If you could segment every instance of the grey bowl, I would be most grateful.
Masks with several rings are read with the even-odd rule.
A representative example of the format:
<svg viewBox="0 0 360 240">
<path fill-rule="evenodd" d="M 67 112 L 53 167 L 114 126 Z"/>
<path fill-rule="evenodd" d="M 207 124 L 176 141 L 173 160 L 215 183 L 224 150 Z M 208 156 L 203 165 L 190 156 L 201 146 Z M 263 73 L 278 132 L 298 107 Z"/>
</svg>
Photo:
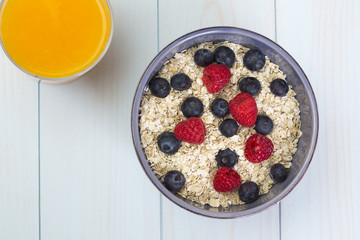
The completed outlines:
<svg viewBox="0 0 360 240">
<path fill-rule="evenodd" d="M 133 143 L 140 162 L 145 172 L 154 185 L 158 188 L 160 192 L 173 202 L 183 208 L 200 215 L 217 218 L 231 218 L 249 215 L 259 212 L 276 203 L 282 199 L 294 188 L 304 175 L 311 161 L 316 145 L 318 134 L 318 113 L 316 101 L 312 88 L 305 74 L 295 60 L 281 47 L 269 39 L 256 33 L 242 29 L 230 27 L 214 27 L 199 30 L 185 35 L 177 39 L 162 50 L 152 61 L 145 71 L 141 79 L 135 94 L 132 109 L 132 114 L 131 118 Z M 273 62 L 280 66 L 280 68 L 287 76 L 287 80 L 293 87 L 297 95 L 296 97 L 300 104 L 302 126 L 301 129 L 303 134 L 298 143 L 298 149 L 293 158 L 291 170 L 288 177 L 285 182 L 275 184 L 273 188 L 267 194 L 263 195 L 256 201 L 250 204 L 240 205 L 236 205 L 228 207 L 212 207 L 208 205 L 202 205 L 192 201 L 185 199 L 178 195 L 169 192 L 157 178 L 150 168 L 140 140 L 139 125 L 139 121 L 140 107 L 144 92 L 150 79 L 156 75 L 166 61 L 173 57 L 177 53 L 203 42 L 209 41 L 216 42 L 223 41 L 227 41 L 243 45 L 252 48 L 260 49 Z"/>
</svg>

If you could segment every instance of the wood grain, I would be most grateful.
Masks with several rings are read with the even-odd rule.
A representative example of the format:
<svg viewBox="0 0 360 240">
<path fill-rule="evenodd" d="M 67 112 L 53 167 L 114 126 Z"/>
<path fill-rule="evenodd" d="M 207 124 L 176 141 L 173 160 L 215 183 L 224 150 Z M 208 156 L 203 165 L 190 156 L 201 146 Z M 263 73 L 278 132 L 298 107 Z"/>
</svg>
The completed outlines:
<svg viewBox="0 0 360 240">
<path fill-rule="evenodd" d="M 145 68 L 157 51 L 156 1 L 112 1 L 115 31 L 113 41 L 108 53 L 101 63 L 84 77 L 69 85 L 57 86 L 41 85 L 41 163 L 42 235 L 43 239 L 61 240 L 96 239 L 145 239 L 159 239 L 160 234 L 159 205 L 159 194 L 144 174 L 133 149 L 131 138 L 130 122 L 132 98 L 141 75 Z"/>
<path fill-rule="evenodd" d="M 274 5 L 273 1 L 259 0 L 254 0 L 250 1 L 242 0 L 237 1 L 233 0 L 201 0 L 193 1 L 189 0 L 177 1 L 173 1 L 159 0 L 159 24 L 160 36 L 159 41 L 161 48 L 165 46 L 177 38 L 187 33 L 201 28 L 217 26 L 233 26 L 248 29 L 259 33 L 273 39 L 275 38 L 275 32 Z"/>
<path fill-rule="evenodd" d="M 269 208 L 262 212 L 255 215 L 236 219 L 213 219 L 193 214 L 175 205 L 163 196 L 163 210 L 164 218 L 163 223 L 164 239 L 181 240 L 185 239 L 198 240 L 215 240 L 222 239 L 226 240 L 247 239 L 255 239 L 264 240 L 268 239 L 275 240 L 279 240 L 279 214 L 277 205 Z"/>
<path fill-rule="evenodd" d="M 42 239 L 60 240 L 135 239 L 246 239 L 346 239 L 355 240 L 360 239 L 360 190 L 356 183 L 359 182 L 358 139 L 360 129 L 358 125 L 360 98 L 357 92 L 360 88 L 356 73 L 359 65 L 360 43 L 360 2 L 356 0 L 302 0 L 251 1 L 219 0 L 145 1 L 113 0 L 115 31 L 113 42 L 108 54 L 98 66 L 84 77 L 69 85 L 59 86 L 40 85 L 41 231 Z M 131 141 L 130 118 L 132 98 L 138 81 L 146 66 L 156 54 L 158 42 L 161 48 L 183 34 L 204 27 L 226 25 L 247 28 L 275 40 L 275 6 L 276 4 L 277 40 L 301 65 L 312 83 L 318 102 L 320 114 L 320 132 L 317 150 L 309 169 L 304 178 L 289 196 L 282 201 L 280 219 L 278 206 L 274 206 L 259 214 L 241 219 L 227 220 L 210 219 L 192 214 L 178 207 L 163 197 L 161 210 L 160 195 L 144 174 L 134 152 Z M 38 84 L 16 69 L 6 57 L 4 53 L 0 53 L 0 239 L 13 240 L 39 240 L 38 135 Z M 157 39 L 157 3 L 159 3 L 159 39 Z"/>
<path fill-rule="evenodd" d="M 0 50 L 0 239 L 15 240 L 21 240 L 26 239 L 33 240 L 38 239 L 38 150 L 37 146 L 38 134 L 38 83 L 21 72 L 11 63 L 2 50 Z"/>
<path fill-rule="evenodd" d="M 256 31 L 270 38 L 274 39 L 275 35 L 275 27 L 274 8 L 273 1 L 258 0 L 254 1 L 220 1 L 210 0 L 192 1 L 188 0 L 180 1 L 170 1 L 160 0 L 159 17 L 160 21 L 159 28 L 159 36 L 160 48 L 162 48 L 172 41 L 184 34 L 197 29 L 205 27 L 223 25 L 240 27 Z M 267 210 L 259 214 L 245 218 L 230 220 L 221 220 L 211 219 L 195 215 L 179 208 L 171 202 L 164 198 L 163 205 L 163 231 L 164 239 L 204 239 L 208 240 L 213 239 L 236 239 L 240 238 L 259 239 L 279 239 L 279 217 L 278 206 L 274 206 Z"/>
<path fill-rule="evenodd" d="M 323 0 L 317 1 L 308 0 L 298 1 L 277 0 L 278 32 L 278 42 L 297 59 L 307 74 L 314 88 L 320 110 L 320 133 L 316 152 L 307 174 L 299 185 L 282 203 L 282 235 L 284 239 L 360 239 L 360 204 L 360 190 L 356 183 L 359 181 L 358 137 L 360 133 L 360 129 L 357 124 L 360 114 L 358 110 L 360 102 L 358 92 L 360 88 L 360 83 L 357 78 L 357 72 L 360 62 L 358 57 L 360 53 L 359 43 L 360 39 L 359 29 L 360 17 L 360 2 L 355 0 L 338 1 L 334 0 L 327 1 Z"/>
</svg>

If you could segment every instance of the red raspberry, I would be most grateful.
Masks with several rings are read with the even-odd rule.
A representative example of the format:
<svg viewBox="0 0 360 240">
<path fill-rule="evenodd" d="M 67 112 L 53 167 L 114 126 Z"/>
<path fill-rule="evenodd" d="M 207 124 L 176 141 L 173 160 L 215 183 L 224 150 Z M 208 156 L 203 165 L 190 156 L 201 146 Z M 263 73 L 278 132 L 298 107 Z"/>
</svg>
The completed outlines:
<svg viewBox="0 0 360 240">
<path fill-rule="evenodd" d="M 231 73 L 227 66 L 219 64 L 214 64 L 207 66 L 203 71 L 203 75 L 202 80 L 207 89 L 209 93 L 216 93 L 223 89 L 223 88 L 229 81 L 231 77 Z"/>
<path fill-rule="evenodd" d="M 246 146 L 244 152 L 245 156 L 247 160 L 253 163 L 259 163 L 269 158 L 273 152 L 274 146 L 271 140 L 268 138 L 260 134 L 255 134 L 248 138 L 246 142 Z"/>
<path fill-rule="evenodd" d="M 219 192 L 225 192 L 235 190 L 241 183 L 241 179 L 239 174 L 235 171 L 227 167 L 223 167 L 219 169 L 215 175 L 214 179 L 213 184 L 214 189 Z"/>
<path fill-rule="evenodd" d="M 204 142 L 205 132 L 205 126 L 203 122 L 200 118 L 192 117 L 188 119 L 180 122 L 179 122 L 176 126 L 174 130 L 174 134 L 176 138 L 182 141 L 194 144 L 200 144 Z"/>
<path fill-rule="evenodd" d="M 229 110 L 234 119 L 241 125 L 245 127 L 249 127 L 254 126 L 257 118 L 258 108 L 257 110 L 257 105 L 253 96 L 248 93 L 239 93 L 236 97 L 229 102 Z"/>
</svg>

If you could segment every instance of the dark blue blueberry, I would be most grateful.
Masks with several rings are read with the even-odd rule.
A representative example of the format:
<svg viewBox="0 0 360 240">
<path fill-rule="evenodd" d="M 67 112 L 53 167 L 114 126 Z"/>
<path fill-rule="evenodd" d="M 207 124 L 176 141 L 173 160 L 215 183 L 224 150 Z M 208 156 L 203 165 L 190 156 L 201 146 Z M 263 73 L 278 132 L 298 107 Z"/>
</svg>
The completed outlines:
<svg viewBox="0 0 360 240">
<path fill-rule="evenodd" d="M 181 106 L 181 110 L 186 118 L 195 117 L 200 117 L 202 114 L 204 109 L 201 100 L 195 97 L 189 97 L 183 102 Z"/>
<path fill-rule="evenodd" d="M 176 138 L 173 132 L 165 132 L 158 136 L 158 137 L 157 141 L 159 149 L 163 152 L 167 154 L 173 154 L 177 152 L 181 146 L 181 141 Z"/>
<path fill-rule="evenodd" d="M 184 175 L 180 172 L 176 170 L 172 170 L 167 172 L 164 178 L 164 182 L 165 186 L 169 191 L 176 192 L 182 189 L 185 183 L 185 179 Z"/>
<path fill-rule="evenodd" d="M 269 117 L 265 115 L 258 115 L 256 120 L 254 129 L 255 129 L 257 133 L 264 135 L 267 135 L 271 133 L 273 129 L 273 122 L 270 117 Z"/>
<path fill-rule="evenodd" d="M 226 137 L 231 137 L 237 133 L 239 126 L 237 122 L 233 119 L 226 119 L 220 124 L 219 128 L 220 132 Z"/>
<path fill-rule="evenodd" d="M 228 148 L 224 150 L 220 150 L 216 156 L 216 160 L 218 164 L 218 166 L 222 167 L 226 167 L 230 168 L 234 166 L 238 163 L 238 155 L 233 151 Z"/>
<path fill-rule="evenodd" d="M 243 92 L 251 94 L 253 96 L 257 95 L 260 92 L 261 88 L 260 82 L 255 78 L 253 77 L 246 77 L 239 81 L 239 83 L 238 83 L 240 91 Z"/>
<path fill-rule="evenodd" d="M 277 182 L 281 182 L 285 181 L 288 175 L 288 173 L 286 169 L 283 165 L 278 163 L 279 164 L 275 164 L 271 167 L 270 174 L 271 178 L 272 178 Z"/>
<path fill-rule="evenodd" d="M 181 91 L 184 90 L 189 89 L 191 86 L 191 82 L 190 77 L 183 73 L 176 73 L 171 79 L 171 85 L 173 89 Z"/>
<path fill-rule="evenodd" d="M 235 61 L 235 55 L 233 51 L 228 47 L 224 46 L 219 46 L 214 52 L 215 59 L 216 63 L 225 65 L 230 68 L 232 67 Z"/>
<path fill-rule="evenodd" d="M 225 99 L 221 98 L 216 98 L 212 103 L 210 109 L 214 116 L 220 118 L 222 118 L 226 116 L 229 112 L 229 107 L 228 103 Z"/>
<path fill-rule="evenodd" d="M 282 79 L 274 79 L 270 84 L 270 89 L 273 94 L 277 96 L 285 96 L 289 90 L 289 87 L 286 81 Z"/>
<path fill-rule="evenodd" d="M 238 191 L 240 200 L 246 203 L 250 203 L 256 201 L 259 195 L 259 189 L 258 185 L 254 182 L 250 181 L 246 181 L 245 183 L 241 184 Z"/>
<path fill-rule="evenodd" d="M 197 65 L 201 67 L 205 67 L 209 65 L 214 62 L 214 55 L 210 50 L 206 49 L 200 49 L 196 51 L 194 55 L 194 60 Z"/>
<path fill-rule="evenodd" d="M 171 88 L 169 83 L 166 79 L 158 77 L 154 78 L 149 82 L 149 88 L 152 94 L 157 97 L 161 98 L 165 98 L 170 92 Z"/>
<path fill-rule="evenodd" d="M 264 67 L 265 63 L 265 56 L 261 51 L 254 49 L 250 49 L 252 50 L 247 51 L 245 55 L 243 60 L 245 67 L 252 71 L 258 71 L 262 69 Z"/>
</svg>

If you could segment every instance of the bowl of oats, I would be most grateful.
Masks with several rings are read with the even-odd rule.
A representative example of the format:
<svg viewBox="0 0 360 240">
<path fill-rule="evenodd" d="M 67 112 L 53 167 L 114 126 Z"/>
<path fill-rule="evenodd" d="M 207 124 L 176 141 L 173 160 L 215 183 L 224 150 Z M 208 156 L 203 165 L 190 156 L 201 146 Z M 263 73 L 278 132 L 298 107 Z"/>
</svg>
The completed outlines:
<svg viewBox="0 0 360 240">
<path fill-rule="evenodd" d="M 135 94 L 132 109 L 132 135 L 135 149 L 142 167 L 149 178 L 162 194 L 179 206 L 194 213 L 209 217 L 220 218 L 231 218 L 245 216 L 259 212 L 283 199 L 299 182 L 308 168 L 315 150 L 318 134 L 318 113 L 316 101 L 311 85 L 300 66 L 285 50 L 268 38 L 247 30 L 231 27 L 214 27 L 195 31 L 180 37 L 162 50 L 153 60 L 143 74 Z"/>
</svg>

